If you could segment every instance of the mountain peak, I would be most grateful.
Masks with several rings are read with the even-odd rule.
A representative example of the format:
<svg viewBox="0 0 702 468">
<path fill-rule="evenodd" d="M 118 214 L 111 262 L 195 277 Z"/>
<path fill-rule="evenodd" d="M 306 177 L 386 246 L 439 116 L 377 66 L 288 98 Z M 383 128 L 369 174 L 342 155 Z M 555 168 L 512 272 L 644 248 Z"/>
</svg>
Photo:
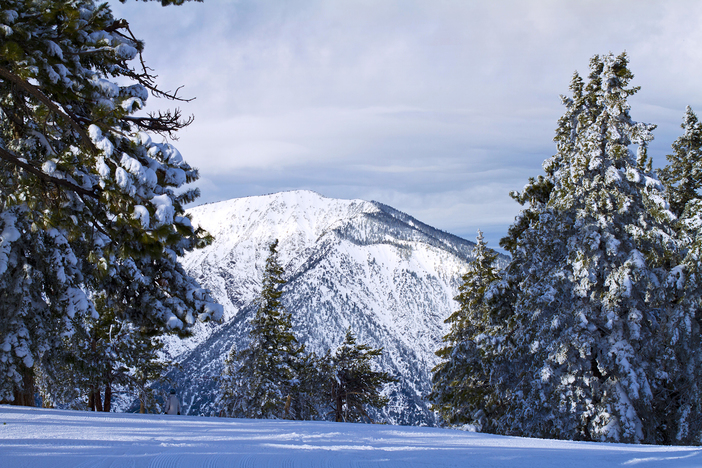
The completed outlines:
<svg viewBox="0 0 702 468">
<path fill-rule="evenodd" d="M 380 366 L 401 378 L 400 382 L 389 389 L 390 407 L 376 417 L 390 422 L 408 424 L 433 424 L 433 415 L 422 398 L 430 389 L 430 370 L 438 361 L 433 352 L 440 347 L 445 330 L 444 320 L 457 307 L 453 300 L 472 255 L 473 243 L 431 227 L 402 212 L 378 202 L 332 199 L 310 191 L 294 191 L 231 200 L 199 206 L 188 210 L 194 222 L 212 233 L 216 240 L 209 246 L 186 255 L 182 260 L 184 266 L 225 308 L 225 323 L 221 325 L 200 325 L 194 338 L 184 344 L 172 342 L 169 349 L 177 356 L 184 370 L 178 378 L 193 400 L 189 414 L 207 414 L 214 410 L 215 377 L 220 374 L 224 357 L 232 346 L 241 348 L 248 338 L 249 323 L 255 311 L 268 245 L 275 239 L 279 239 L 278 252 L 287 282 L 281 300 L 292 316 L 296 336 L 312 351 L 323 353 L 339 345 L 347 328 L 351 327 L 359 341 L 385 350 Z M 204 374 L 210 380 L 200 381 Z"/>
<path fill-rule="evenodd" d="M 325 232 L 341 222 L 352 218 L 362 213 L 370 213 L 380 211 L 373 203 L 361 200 L 344 200 L 328 198 L 312 191 L 299 190 L 259 196 L 240 198 L 199 206 L 188 210 L 198 224 L 217 238 L 224 237 L 237 239 L 238 243 L 245 239 L 256 239 L 257 243 L 269 243 L 278 238 L 282 245 L 290 235 L 295 234 L 297 241 L 307 243 L 314 242 Z"/>
</svg>

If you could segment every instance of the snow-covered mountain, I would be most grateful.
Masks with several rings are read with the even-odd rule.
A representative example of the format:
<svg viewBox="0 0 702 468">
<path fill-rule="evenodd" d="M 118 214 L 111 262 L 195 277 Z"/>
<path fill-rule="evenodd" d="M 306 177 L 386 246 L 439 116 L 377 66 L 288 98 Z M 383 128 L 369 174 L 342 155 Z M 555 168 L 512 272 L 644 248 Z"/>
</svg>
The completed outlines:
<svg viewBox="0 0 702 468">
<path fill-rule="evenodd" d="M 224 359 L 232 346 L 243 347 L 248 337 L 248 323 L 254 314 L 269 244 L 275 239 L 279 240 L 279 260 L 285 271 L 286 284 L 282 301 L 292 316 L 296 336 L 311 350 L 322 353 L 339 345 L 349 325 L 360 342 L 384 349 L 381 367 L 402 379 L 390 391 L 391 402 L 384 414 L 376 416 L 397 424 L 433 424 L 434 418 L 423 398 L 430 389 L 430 370 L 438 362 L 434 353 L 446 331 L 443 321 L 457 307 L 453 299 L 471 257 L 473 243 L 430 227 L 403 213 L 377 202 L 330 199 L 309 191 L 296 191 L 238 199 L 195 207 L 189 210 L 195 223 L 207 229 L 216 239 L 212 245 L 182 258 L 183 266 L 224 306 L 224 324 L 198 325 L 193 339 L 169 342 L 169 349 L 183 367 L 174 377 L 189 414 L 210 414 L 215 411 L 213 400 Z"/>
</svg>

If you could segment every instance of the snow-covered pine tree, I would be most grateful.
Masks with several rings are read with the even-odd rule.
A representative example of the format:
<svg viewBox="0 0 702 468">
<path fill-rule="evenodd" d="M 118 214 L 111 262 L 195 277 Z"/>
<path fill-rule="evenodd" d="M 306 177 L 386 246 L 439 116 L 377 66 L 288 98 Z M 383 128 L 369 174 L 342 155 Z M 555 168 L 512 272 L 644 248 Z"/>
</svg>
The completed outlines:
<svg viewBox="0 0 702 468">
<path fill-rule="evenodd" d="M 683 215 L 687 202 L 694 199 L 700 199 L 702 186 L 702 125 L 693 111 L 688 105 L 681 126 L 685 132 L 672 144 L 673 154 L 667 155 L 668 165 L 659 171 L 660 179 L 666 187 L 668 200 L 672 211 L 679 217 Z"/>
<path fill-rule="evenodd" d="M 127 347 L 123 343 L 129 324 L 118 321 L 118 314 L 114 307 L 105 306 L 108 302 L 103 293 L 92 298 L 99 317 L 79 317 L 79 321 L 74 322 L 74 332 L 66 337 L 63 353 L 68 354 L 63 356 L 55 352 L 42 360 L 45 366 L 57 370 L 61 370 L 63 374 L 60 380 L 52 385 L 60 393 L 61 387 L 81 390 L 87 397 L 87 409 L 94 411 L 110 411 L 113 385 L 125 384 L 127 370 L 119 356 Z M 65 405 L 67 401 L 62 401 L 52 395 L 46 395 L 53 404 Z M 55 367 L 51 365 L 57 358 L 61 367 Z"/>
<path fill-rule="evenodd" d="M 89 320 L 90 344 L 92 351 L 93 343 L 97 343 L 98 353 L 93 352 L 94 357 L 92 362 L 99 364 L 104 370 L 96 382 L 92 382 L 88 388 L 95 388 L 93 399 L 98 402 L 104 394 L 103 411 L 110 411 L 112 394 L 115 387 L 136 397 L 140 403 L 140 412 L 158 412 L 158 407 L 152 386 L 155 382 L 162 381 L 168 369 L 173 365 L 161 351 L 164 346 L 160 332 L 143 326 L 138 327 L 129 321 L 119 318 L 124 316 L 124 306 L 118 309 L 114 307 L 108 308 L 104 296 L 98 296 L 95 302 L 100 317 L 97 321 Z M 95 409 L 99 411 L 99 404 Z"/>
<path fill-rule="evenodd" d="M 173 363 L 165 357 L 161 351 L 165 346 L 160 335 L 142 328 L 132 326 L 124 330 L 124 337 L 120 341 L 120 358 L 127 370 L 123 387 L 132 391 L 140 402 L 140 413 L 156 413 L 161 411 L 156 396 L 156 392 L 153 385 L 158 382 L 163 382 L 168 371 L 173 368 Z"/>
<path fill-rule="evenodd" d="M 574 97 L 563 99 L 567 109 L 557 132 L 558 154 L 543 163 L 550 189 L 546 197 L 529 206 L 527 223 L 523 214 L 502 244 L 514 256 L 506 271 L 508 284 L 514 288 L 514 328 L 509 332 L 516 348 L 514 373 L 519 375 L 506 412 L 494 425 L 499 432 L 541 437 L 638 442 L 658 442 L 662 421 L 657 409 L 661 379 L 661 358 L 667 345 L 661 341 L 660 327 L 670 310 L 665 285 L 675 261 L 677 247 L 671 226 L 674 216 L 667 208 L 661 183 L 650 172 L 646 149 L 654 126 L 632 121 L 626 99 L 638 90 L 627 86 L 632 77 L 625 53 L 617 57 L 610 55 L 592 57 L 588 84 L 583 88 L 577 75 L 573 82 Z M 636 155 L 628 151 L 631 144 L 640 146 Z"/>
<path fill-rule="evenodd" d="M 518 435 L 532 434 L 533 428 L 526 428 L 523 419 L 527 418 L 527 424 L 541 421 L 537 418 L 530 419 L 541 405 L 531 408 L 525 406 L 523 399 L 529 392 L 533 376 L 529 369 L 534 363 L 546 359 L 542 356 L 532 356 L 531 349 L 525 349 L 525 344 L 532 342 L 538 344 L 537 334 L 530 327 L 532 307 L 537 311 L 534 315 L 539 316 L 541 304 L 525 306 L 524 288 L 526 284 L 535 283 L 528 300 L 544 300 L 549 303 L 554 301 L 556 287 L 560 292 L 558 302 L 569 303 L 567 279 L 562 275 L 551 276 L 551 280 L 562 283 L 558 286 L 538 283 L 557 268 L 559 259 L 565 258 L 565 228 L 573 226 L 573 220 L 568 218 L 568 213 L 556 213 L 550 205 L 555 184 L 571 153 L 577 150 L 577 138 L 583 121 L 593 120 L 594 107 L 594 91 L 598 88 L 599 72 L 593 69 L 587 88 L 579 74 L 575 73 L 570 86 L 572 97 L 560 96 L 567 112 L 560 118 L 555 140 L 559 147 L 558 153 L 544 162 L 543 166 L 546 174 L 530 179 L 522 191 L 509 193 L 513 199 L 525 207 L 518 216 L 500 245 L 511 253 L 512 260 L 505 270 L 502 280 L 494 283 L 489 294 L 502 298 L 506 327 L 497 331 L 495 339 L 501 344 L 497 351 L 498 358 L 491 361 L 490 374 L 496 393 L 498 382 L 502 382 L 504 391 L 499 397 L 502 411 L 488 422 L 488 428 L 498 433 Z M 557 303 L 551 312 L 557 313 Z M 507 365 L 495 366 L 499 362 Z"/>
<path fill-rule="evenodd" d="M 489 377 L 489 391 L 490 409 L 482 420 L 481 431 L 513 435 L 525 434 L 518 416 L 523 409 L 521 402 L 524 393 L 521 387 L 529 375 L 526 371 L 532 360 L 530 354 L 525 352 L 515 338 L 519 337 L 519 330 L 523 330 L 525 318 L 515 309 L 525 276 L 524 265 L 533 261 L 527 273 L 532 274 L 549 269 L 553 258 L 559 258 L 557 252 L 563 249 L 561 238 L 552 234 L 559 232 L 549 204 L 557 175 L 564 163 L 564 159 L 575 146 L 579 122 L 591 114 L 592 93 L 586 94 L 584 80 L 575 72 L 570 83 L 571 97 L 561 96 L 566 111 L 560 119 L 555 139 L 563 150 L 544 162 L 545 174 L 530 178 L 521 192 L 513 191 L 509 195 L 524 207 L 508 230 L 508 235 L 500 240 L 500 246 L 511 253 L 513 259 L 496 280 L 489 284 L 484 294 L 484 307 L 488 308 L 491 319 L 488 329 L 477 344 L 483 361 L 484 371 Z M 596 86 L 597 74 L 593 73 L 588 89 Z M 551 291 L 546 291 L 545 297 L 551 297 Z"/>
<path fill-rule="evenodd" d="M 679 229 L 684 247 L 685 257 L 679 266 L 673 269 L 668 281 L 668 286 L 672 288 L 675 294 L 670 313 L 662 320 L 661 327 L 660 341 L 667 344 L 662 357 L 661 382 L 656 410 L 661 419 L 661 429 L 658 442 L 666 444 L 702 444 L 702 374 L 702 344 L 700 334 L 702 327 L 702 200 L 694 198 L 687 201 L 679 225 Z"/>
<path fill-rule="evenodd" d="M 700 327 L 702 320 L 702 198 L 702 124 L 688 105 L 681 126 L 685 132 L 672 144 L 673 154 L 667 156 L 669 164 L 658 173 L 666 187 L 668 199 L 679 219 L 676 226 L 683 249 L 684 258 L 679 266 L 674 269 L 668 283 L 675 293 L 671 312 L 662 323 L 661 341 L 670 344 L 665 350 L 662 369 L 663 381 L 660 388 L 662 406 L 657 409 L 662 418 L 661 442 L 668 444 L 682 443 L 689 444 L 702 444 L 702 388 L 702 344 L 700 340 Z"/>
<path fill-rule="evenodd" d="M 114 351 L 112 344 L 105 339 L 101 324 L 108 322 L 114 323 L 110 314 L 101 311 L 100 316 L 96 318 L 81 315 L 74 317 L 75 324 L 63 334 L 61 343 L 43 356 L 41 362 L 33 367 L 38 377 L 37 386 L 44 406 L 99 411 L 103 411 L 103 400 L 101 394 L 111 380 Z M 50 375 L 46 375 L 45 369 L 51 369 Z M 105 406 L 110 407 L 109 401 L 105 400 Z"/>
<path fill-rule="evenodd" d="M 372 360 L 382 355 L 382 348 L 375 349 L 365 344 L 357 344 L 355 336 L 349 327 L 346 333 L 345 339 L 332 356 L 329 369 L 331 373 L 327 383 L 328 393 L 327 398 L 332 405 L 335 422 L 346 422 L 373 421 L 366 412 L 366 407 L 383 408 L 388 402 L 388 398 L 380 394 L 385 385 L 398 380 L 387 372 L 374 371 L 371 364 Z"/>
<path fill-rule="evenodd" d="M 153 142 L 146 131 L 168 135 L 185 125 L 178 110 L 139 116 L 150 92 L 162 97 L 178 98 L 173 94 L 160 91 L 141 58 L 143 43 L 135 39 L 126 20 L 115 20 L 107 4 L 96 5 L 92 0 L 57 2 L 46 0 L 5 0 L 0 15 L 0 182 L 0 382 L 0 400 L 30 403 L 35 365 L 63 343 L 62 335 L 71 332 L 70 321 L 82 316 L 98 316 L 90 297 L 102 291 L 109 300 L 126 307 L 125 320 L 160 332 L 184 333 L 196 319 L 219 318 L 222 311 L 181 267 L 176 258 L 184 252 L 208 244 L 210 237 L 192 226 L 182 207 L 200 194 L 195 188 L 176 194 L 175 190 L 199 177 L 171 144 Z M 42 371 L 44 379 L 52 379 L 53 370 L 48 361 Z"/>
<path fill-rule="evenodd" d="M 473 251 L 474 256 L 467 273 L 463 275 L 459 293 L 455 299 L 460 307 L 444 321 L 451 326 L 449 332 L 443 339 L 445 346 L 435 353 L 443 360 L 432 371 L 432 393 L 427 397 L 433 404 L 433 408 L 448 425 L 471 424 L 479 430 L 485 430 L 488 422 L 493 416 L 498 397 L 497 390 L 490 380 L 490 367 L 495 364 L 484 362 L 490 359 L 490 344 L 482 341 L 490 341 L 495 326 L 493 312 L 485 296 L 489 287 L 499 279 L 499 270 L 496 264 L 497 254 L 486 246 L 482 232 L 478 231 L 476 246 Z"/>
<path fill-rule="evenodd" d="M 239 351 L 233 346 L 226 360 L 220 382 L 220 392 L 217 403 L 223 415 L 230 417 L 236 417 L 273 419 L 294 418 L 289 411 L 298 386 L 298 367 L 305 348 L 299 344 L 292 331 L 291 315 L 285 310 L 280 300 L 283 285 L 287 282 L 283 279 L 284 270 L 278 261 L 277 239 L 269 245 L 269 253 L 265 265 L 262 290 L 258 300 L 259 306 L 255 316 L 251 322 L 252 329 L 249 333 L 250 342 L 247 347 Z"/>
</svg>

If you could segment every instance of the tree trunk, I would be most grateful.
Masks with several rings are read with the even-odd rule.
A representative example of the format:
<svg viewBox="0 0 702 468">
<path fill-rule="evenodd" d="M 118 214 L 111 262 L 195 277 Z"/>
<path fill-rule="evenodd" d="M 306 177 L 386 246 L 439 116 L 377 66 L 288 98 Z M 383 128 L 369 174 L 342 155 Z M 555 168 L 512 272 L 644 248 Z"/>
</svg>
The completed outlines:
<svg viewBox="0 0 702 468">
<path fill-rule="evenodd" d="M 103 411 L 106 412 L 110 412 L 111 408 L 111 400 L 112 392 L 111 385 L 109 382 L 106 384 L 105 391 L 104 402 Z"/>
<path fill-rule="evenodd" d="M 92 385 L 90 387 L 89 400 L 88 404 L 89 410 L 94 411 L 102 412 L 103 408 L 101 396 L 99 389 Z"/>
<path fill-rule="evenodd" d="M 137 382 L 138 386 L 138 396 L 140 403 L 140 414 L 144 414 L 148 413 L 146 404 L 148 400 L 146 385 L 146 381 L 141 380 Z"/>
<path fill-rule="evenodd" d="M 89 400 L 88 404 L 89 410 L 94 411 L 102 411 L 102 402 L 99 390 L 96 387 L 96 385 L 90 385 Z M 90 344 L 92 353 L 91 354 L 91 362 L 95 364 L 96 357 L 95 359 L 96 354 L 97 344 L 96 338 L 93 336 Z"/>
<path fill-rule="evenodd" d="M 100 392 L 99 387 L 98 387 L 94 389 L 95 397 L 94 395 L 95 407 L 95 411 L 102 412 L 103 410 L 102 400 Z"/>
<path fill-rule="evenodd" d="M 34 383 L 34 376 L 32 368 L 21 366 L 22 380 L 20 386 L 15 385 L 14 394 L 14 399 L 11 405 L 22 406 L 36 406 L 34 399 L 35 388 Z"/>
<path fill-rule="evenodd" d="M 335 414 L 335 422 L 343 422 L 343 403 L 344 403 L 340 386 L 337 386 L 335 390 L 335 399 L 336 403 Z"/>
<path fill-rule="evenodd" d="M 288 394 L 287 396 L 286 403 L 284 407 L 284 417 L 285 419 L 289 419 L 290 410 L 291 402 L 291 394 Z"/>
</svg>

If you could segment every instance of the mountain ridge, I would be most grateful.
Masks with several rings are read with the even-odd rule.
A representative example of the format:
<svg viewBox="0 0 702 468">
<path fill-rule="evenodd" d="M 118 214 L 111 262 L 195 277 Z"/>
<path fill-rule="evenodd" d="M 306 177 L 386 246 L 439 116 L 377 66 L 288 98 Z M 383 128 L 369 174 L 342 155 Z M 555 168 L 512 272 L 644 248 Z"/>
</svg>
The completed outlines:
<svg viewBox="0 0 702 468">
<path fill-rule="evenodd" d="M 470 260 L 473 243 L 432 227 L 380 202 L 330 199 L 311 191 L 292 191 L 207 204 L 189 209 L 194 221 L 215 236 L 213 244 L 182 258 L 184 268 L 214 295 L 225 308 L 225 319 L 222 325 L 198 324 L 193 337 L 184 343 L 168 342 L 168 348 L 182 367 L 172 375 L 184 397 L 188 414 L 215 414 L 216 377 L 221 371 L 223 360 L 232 345 L 240 349 L 247 342 L 249 321 L 253 316 L 268 244 L 278 238 L 279 259 L 285 270 L 286 283 L 281 301 L 291 314 L 295 333 L 308 350 L 323 353 L 339 345 L 349 325 L 360 342 L 385 349 L 379 367 L 395 374 L 402 380 L 386 390 L 392 402 L 384 411 L 374 414 L 374 418 L 397 424 L 433 425 L 434 417 L 423 398 L 430 389 L 430 370 L 438 361 L 434 353 L 446 331 L 444 320 L 457 307 L 453 299 Z"/>
</svg>

